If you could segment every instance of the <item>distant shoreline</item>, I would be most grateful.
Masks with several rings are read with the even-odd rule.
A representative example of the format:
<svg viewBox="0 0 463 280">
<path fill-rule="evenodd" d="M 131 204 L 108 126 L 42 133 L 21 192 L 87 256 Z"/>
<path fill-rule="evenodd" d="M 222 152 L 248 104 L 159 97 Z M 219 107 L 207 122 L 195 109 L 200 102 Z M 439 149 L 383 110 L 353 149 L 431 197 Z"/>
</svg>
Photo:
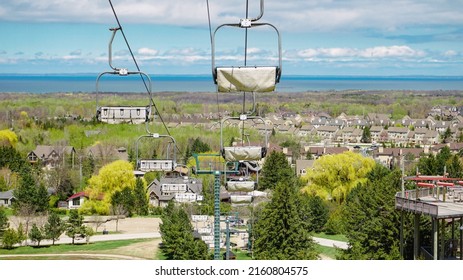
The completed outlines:
<svg viewBox="0 0 463 280">
<path fill-rule="evenodd" d="M 316 91 L 375 90 L 434 91 L 463 90 L 463 76 L 308 76 L 288 75 L 282 77 L 280 82 L 277 86 L 277 92 L 294 93 Z M 6 74 L 0 74 L 0 92 L 9 92 L 13 93 L 26 92 L 42 94 L 63 92 L 74 93 L 92 93 L 96 91 L 96 80 L 97 74 Z M 156 93 L 165 92 L 190 92 L 194 93 L 207 92 L 216 92 L 216 87 L 210 75 L 154 75 L 150 77 L 152 84 L 152 92 Z M 123 77 L 111 75 L 107 75 L 99 81 L 99 92 L 147 92 L 143 82 L 138 75 Z"/>
</svg>

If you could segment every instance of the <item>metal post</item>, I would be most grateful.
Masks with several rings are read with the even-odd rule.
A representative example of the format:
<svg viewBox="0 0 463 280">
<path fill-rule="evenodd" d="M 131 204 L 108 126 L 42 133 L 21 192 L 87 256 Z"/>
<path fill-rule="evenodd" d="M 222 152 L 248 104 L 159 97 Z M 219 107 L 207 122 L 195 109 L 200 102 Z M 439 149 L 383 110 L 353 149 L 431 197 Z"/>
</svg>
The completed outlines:
<svg viewBox="0 0 463 280">
<path fill-rule="evenodd" d="M 463 260 L 463 219 L 461 216 L 460 218 L 460 233 L 459 231 L 460 235 L 460 260 Z"/>
<path fill-rule="evenodd" d="M 229 223 L 229 219 L 227 216 L 226 221 L 226 260 L 229 260 L 230 258 L 230 232 Z"/>
<path fill-rule="evenodd" d="M 419 248 L 420 244 L 419 237 L 419 230 L 420 214 L 415 214 L 414 217 L 414 260 L 417 260 L 419 257 Z"/>
<path fill-rule="evenodd" d="M 440 243 L 441 248 L 440 253 L 440 259 L 443 260 L 445 259 L 445 220 L 443 219 L 441 219 L 441 223 L 440 240 L 441 245 Z"/>
<path fill-rule="evenodd" d="M 215 171 L 214 174 L 215 179 L 214 190 L 214 260 L 219 260 L 220 258 L 220 171 Z"/>
<path fill-rule="evenodd" d="M 401 220 L 400 229 L 400 254 L 403 260 L 404 256 L 404 238 L 403 234 L 404 220 L 404 212 L 402 209 L 401 213 L 400 222 Z M 401 186 L 401 197 L 403 198 L 405 197 L 404 178 L 404 156 L 402 155 L 401 167 L 402 171 Z"/>
<path fill-rule="evenodd" d="M 438 260 L 438 225 L 437 221 L 439 221 L 435 218 L 432 218 L 432 222 L 433 238 L 433 258 L 434 260 Z"/>
</svg>

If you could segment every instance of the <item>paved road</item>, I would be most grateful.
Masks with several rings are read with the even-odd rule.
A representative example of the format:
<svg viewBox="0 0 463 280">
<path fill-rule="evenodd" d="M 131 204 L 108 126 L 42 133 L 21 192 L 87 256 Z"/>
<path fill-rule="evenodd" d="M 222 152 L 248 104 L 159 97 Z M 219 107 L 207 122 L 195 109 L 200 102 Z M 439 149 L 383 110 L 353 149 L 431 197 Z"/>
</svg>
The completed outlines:
<svg viewBox="0 0 463 280">
<path fill-rule="evenodd" d="M 347 249 L 348 247 L 348 246 L 347 242 L 331 240 L 329 239 L 317 238 L 319 237 L 313 237 L 314 241 L 319 244 L 323 246 L 332 247 L 343 249 Z"/>
</svg>

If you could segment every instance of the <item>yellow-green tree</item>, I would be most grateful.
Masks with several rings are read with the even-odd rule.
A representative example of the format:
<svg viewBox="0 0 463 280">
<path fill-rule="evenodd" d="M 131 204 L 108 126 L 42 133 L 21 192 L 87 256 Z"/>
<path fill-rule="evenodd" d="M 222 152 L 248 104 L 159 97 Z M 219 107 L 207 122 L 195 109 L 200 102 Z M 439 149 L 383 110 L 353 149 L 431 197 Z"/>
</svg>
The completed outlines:
<svg viewBox="0 0 463 280">
<path fill-rule="evenodd" d="M 367 181 L 366 176 L 371 171 L 375 164 L 373 159 L 364 157 L 360 154 L 348 151 L 341 154 L 333 155 L 326 155 L 321 157 L 315 161 L 312 169 L 308 169 L 306 174 L 303 178 L 307 180 L 307 186 L 302 189 L 308 193 L 315 194 L 327 200 L 333 200 L 341 204 L 346 198 L 350 191 L 360 183 L 364 183 Z"/>
<path fill-rule="evenodd" d="M 88 181 L 88 185 L 85 191 L 90 199 L 85 201 L 79 211 L 85 214 L 98 214 L 107 215 L 110 213 L 111 199 L 114 193 L 122 191 L 125 188 L 134 189 L 136 181 L 133 171 L 133 165 L 127 161 L 121 160 L 117 160 L 102 167 L 97 175 L 92 176 Z"/>
<path fill-rule="evenodd" d="M 12 131 L 8 129 L 4 129 L 6 130 L 0 130 L 0 145 L 5 145 L 13 147 L 15 147 L 16 143 L 18 142 L 18 138 L 16 134 Z"/>
</svg>

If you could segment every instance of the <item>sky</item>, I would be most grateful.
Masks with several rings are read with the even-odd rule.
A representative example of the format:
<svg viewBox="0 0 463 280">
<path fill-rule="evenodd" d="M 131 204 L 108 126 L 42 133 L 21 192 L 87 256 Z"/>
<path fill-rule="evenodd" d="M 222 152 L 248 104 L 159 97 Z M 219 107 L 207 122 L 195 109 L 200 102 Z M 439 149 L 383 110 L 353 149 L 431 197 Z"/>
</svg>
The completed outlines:
<svg viewBox="0 0 463 280">
<path fill-rule="evenodd" d="M 463 0 L 288 0 L 265 0 L 263 17 L 256 22 L 273 24 L 280 32 L 282 45 L 283 75 L 338 75 L 379 76 L 423 75 L 444 76 L 463 76 Z M 0 73 L 48 74 L 53 73 L 99 73 L 111 70 L 108 63 L 108 45 L 111 35 L 109 28 L 118 26 L 108 0 L 3 0 L 0 9 Z M 212 33 L 220 24 L 235 23 L 246 17 L 246 0 L 111 0 L 130 46 L 142 72 L 153 74 L 211 74 L 211 36 L 208 19 L 210 19 Z M 249 29 L 246 38 L 245 29 L 225 27 L 218 29 L 214 38 L 216 65 L 239 66 L 244 64 L 244 50 L 247 49 L 246 65 L 276 66 L 278 58 L 278 36 L 274 29 L 266 25 Z M 112 46 L 113 67 L 137 70 L 122 36 L 118 31 Z M 249 18 L 256 18 L 260 11 L 260 0 L 248 0 Z"/>
</svg>

